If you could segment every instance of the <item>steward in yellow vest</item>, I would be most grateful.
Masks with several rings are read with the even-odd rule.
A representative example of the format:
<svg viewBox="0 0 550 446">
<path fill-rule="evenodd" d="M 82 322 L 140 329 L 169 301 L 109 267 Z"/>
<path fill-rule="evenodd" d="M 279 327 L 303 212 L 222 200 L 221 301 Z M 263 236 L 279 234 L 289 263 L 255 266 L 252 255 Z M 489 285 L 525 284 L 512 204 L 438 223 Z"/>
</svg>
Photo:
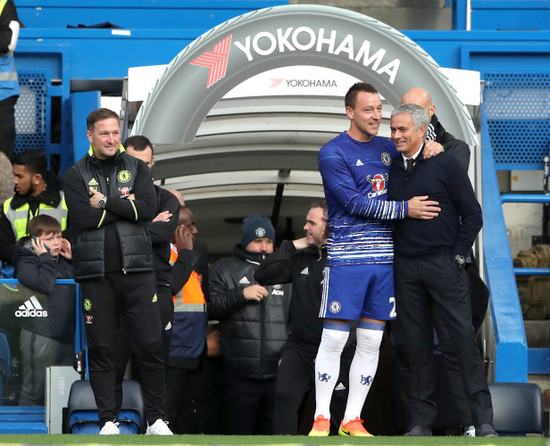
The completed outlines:
<svg viewBox="0 0 550 446">
<path fill-rule="evenodd" d="M 14 188 L 15 195 L 4 201 L 0 214 L 0 260 L 11 264 L 14 248 L 17 240 L 27 235 L 27 226 L 29 221 L 38 215 L 49 215 L 57 219 L 60 223 L 63 231 L 67 228 L 67 209 L 59 180 L 52 175 L 48 175 L 46 155 L 43 151 L 32 149 L 16 155 L 13 162 Z"/>
</svg>

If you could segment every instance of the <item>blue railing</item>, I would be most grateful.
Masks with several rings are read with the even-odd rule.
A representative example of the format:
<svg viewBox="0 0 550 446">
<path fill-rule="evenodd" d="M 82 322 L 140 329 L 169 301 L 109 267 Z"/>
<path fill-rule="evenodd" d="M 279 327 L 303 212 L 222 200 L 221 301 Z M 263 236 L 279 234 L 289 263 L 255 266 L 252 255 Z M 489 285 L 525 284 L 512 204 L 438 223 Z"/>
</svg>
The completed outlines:
<svg viewBox="0 0 550 446">
<path fill-rule="evenodd" d="M 482 111 L 482 196 L 484 223 L 483 242 L 486 281 L 491 293 L 490 308 L 493 324 L 496 345 L 494 375 L 494 380 L 498 382 L 527 382 L 528 366 L 528 352 L 522 313 L 520 303 L 502 207 L 501 195 L 499 189 L 495 162 L 485 114 Z"/>
</svg>

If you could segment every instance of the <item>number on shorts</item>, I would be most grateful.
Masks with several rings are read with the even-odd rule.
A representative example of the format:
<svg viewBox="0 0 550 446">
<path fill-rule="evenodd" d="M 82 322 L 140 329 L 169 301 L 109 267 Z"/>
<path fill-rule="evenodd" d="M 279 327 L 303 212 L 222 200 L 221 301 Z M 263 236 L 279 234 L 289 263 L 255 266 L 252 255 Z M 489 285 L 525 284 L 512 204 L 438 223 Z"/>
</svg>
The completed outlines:
<svg viewBox="0 0 550 446">
<path fill-rule="evenodd" d="M 392 304 L 392 308 L 390 312 L 390 317 L 394 318 L 397 316 L 396 309 L 396 304 L 395 297 L 390 297 L 389 300 L 390 304 Z"/>
</svg>

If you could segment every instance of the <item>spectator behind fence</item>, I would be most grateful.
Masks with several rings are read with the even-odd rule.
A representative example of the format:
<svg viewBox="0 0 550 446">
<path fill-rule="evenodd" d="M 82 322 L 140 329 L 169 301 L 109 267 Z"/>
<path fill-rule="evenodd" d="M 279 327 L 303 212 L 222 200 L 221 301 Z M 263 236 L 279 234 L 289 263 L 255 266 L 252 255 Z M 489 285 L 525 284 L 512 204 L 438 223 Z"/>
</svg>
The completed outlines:
<svg viewBox="0 0 550 446">
<path fill-rule="evenodd" d="M 265 287 L 258 284 L 254 278 L 258 265 L 273 251 L 275 231 L 268 218 L 255 214 L 244 219 L 241 229 L 242 235 L 241 243 L 235 246 L 232 257 L 219 260 L 214 264 L 210 274 L 210 300 L 208 304 L 209 318 L 220 321 L 221 345 L 225 376 L 225 389 L 224 393 L 226 424 L 226 434 L 272 434 L 276 375 L 281 349 L 287 338 L 287 325 L 291 286 L 278 284 Z"/>
<path fill-rule="evenodd" d="M 4 1 L 0 1 L 0 117 L 0 150 L 11 160 L 13 156 L 16 135 L 15 116 L 15 105 L 19 96 L 19 90 L 18 75 L 15 67 L 14 56 L 14 51 L 16 47 L 19 35 L 20 25 L 15 4 L 12 0 Z"/>
<path fill-rule="evenodd" d="M 22 383 L 19 404 L 26 406 L 44 406 L 46 367 L 57 365 L 72 365 L 74 357 L 75 311 L 76 303 L 75 286 L 56 284 L 57 279 L 74 279 L 74 270 L 71 263 L 72 255 L 70 243 L 62 237 L 61 224 L 54 218 L 47 215 L 39 215 L 30 221 L 28 227 L 29 236 L 21 238 L 14 251 L 14 264 L 16 277 L 24 287 L 28 288 L 33 293 L 25 293 L 24 289 L 18 290 L 29 298 L 19 306 L 21 328 L 20 339 L 20 350 L 22 362 Z M 24 315 L 25 310 L 34 314 Z"/>
<path fill-rule="evenodd" d="M 11 263 L 15 245 L 18 240 L 28 234 L 27 229 L 28 222 L 38 215 L 49 215 L 57 219 L 60 223 L 63 232 L 67 227 L 67 209 L 61 187 L 61 183 L 57 177 L 48 172 L 46 155 L 42 150 L 31 149 L 20 153 L 14 157 L 12 170 L 13 172 L 14 196 L 4 201 L 0 215 L 0 261 Z"/>
<path fill-rule="evenodd" d="M 87 344 L 90 382 L 98 409 L 102 435 L 119 435 L 115 371 L 116 339 L 121 318 L 123 317 L 136 347 L 134 353 L 144 399 L 147 423 L 147 435 L 173 435 L 165 423 L 165 366 L 161 325 L 154 271 L 151 239 L 145 225 L 156 216 L 156 194 L 150 170 L 143 162 L 127 154 L 120 142 L 119 115 L 105 108 L 92 111 L 87 117 L 87 136 L 90 143 L 90 151 L 65 173 L 65 192 L 71 220 L 75 274 L 81 285 Z"/>
</svg>

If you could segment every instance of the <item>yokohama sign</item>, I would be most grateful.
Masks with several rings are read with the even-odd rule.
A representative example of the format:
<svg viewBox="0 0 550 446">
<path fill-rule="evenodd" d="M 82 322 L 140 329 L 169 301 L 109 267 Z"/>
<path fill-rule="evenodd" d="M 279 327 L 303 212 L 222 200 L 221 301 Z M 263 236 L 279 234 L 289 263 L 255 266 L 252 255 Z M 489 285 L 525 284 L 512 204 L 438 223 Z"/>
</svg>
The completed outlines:
<svg viewBox="0 0 550 446">
<path fill-rule="evenodd" d="M 132 132 L 148 135 L 155 143 L 183 144 L 192 142 L 201 123 L 212 107 L 231 90 L 257 75 L 283 67 L 306 66 L 311 70 L 300 77 L 317 86 L 319 79 L 316 75 L 323 69 L 333 70 L 349 77 L 372 83 L 389 103 L 398 105 L 402 93 L 414 85 L 428 89 L 438 107 L 438 117 L 450 126 L 449 131 L 468 142 L 475 138 L 475 132 L 466 108 L 461 102 L 433 59 L 412 41 L 398 31 L 369 17 L 343 9 L 317 5 L 286 5 L 258 10 L 232 19 L 205 33 L 188 46 L 172 61 L 139 111 Z"/>
</svg>

